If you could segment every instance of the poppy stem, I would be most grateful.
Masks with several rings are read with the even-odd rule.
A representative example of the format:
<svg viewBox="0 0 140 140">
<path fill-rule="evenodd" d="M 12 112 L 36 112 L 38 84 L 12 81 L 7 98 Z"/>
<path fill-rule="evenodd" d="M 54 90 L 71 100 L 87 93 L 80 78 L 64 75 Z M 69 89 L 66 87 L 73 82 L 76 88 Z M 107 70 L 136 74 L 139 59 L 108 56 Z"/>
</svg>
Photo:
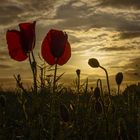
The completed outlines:
<svg viewBox="0 0 140 140">
<path fill-rule="evenodd" d="M 100 83 L 101 94 L 102 100 L 103 98 L 103 90 L 102 83 L 101 79 L 98 79 L 97 82 L 97 86 L 98 88 Z"/>
<path fill-rule="evenodd" d="M 57 59 L 56 62 L 54 71 L 54 75 L 53 86 L 53 94 L 55 91 L 56 85 L 56 81 L 57 69 Z"/>
<path fill-rule="evenodd" d="M 58 59 L 54 60 L 56 61 L 55 64 L 54 74 L 53 85 L 53 90 L 52 88 L 53 91 L 51 97 L 52 97 L 51 100 L 51 127 L 50 132 L 51 130 L 51 135 L 50 139 L 53 140 L 54 138 L 54 130 L 55 126 L 54 128 L 55 123 L 55 119 L 54 115 L 55 117 L 56 108 L 55 103 L 56 105 L 55 96 L 56 82 L 57 68 L 57 63 Z"/>
<path fill-rule="evenodd" d="M 118 95 L 119 97 L 120 89 L 120 85 L 118 85 Z"/>
<path fill-rule="evenodd" d="M 37 93 L 37 79 L 36 81 L 37 77 L 37 71 L 35 58 L 33 52 L 31 52 L 31 54 L 29 52 L 29 61 L 31 68 L 33 76 L 34 86 L 34 91 L 36 95 Z M 32 56 L 32 59 L 34 60 L 31 60 L 31 56 Z"/>
<path fill-rule="evenodd" d="M 109 95 L 109 98 L 111 96 L 110 89 L 109 78 L 107 70 L 103 67 L 102 66 L 98 66 L 105 71 L 106 75 L 107 83 Z"/>
<path fill-rule="evenodd" d="M 108 126 L 109 128 L 108 124 L 109 126 L 108 122 L 107 113 L 106 113 L 104 101 L 103 92 L 102 82 L 101 79 L 98 79 L 97 82 L 97 86 L 98 88 L 100 83 L 101 95 L 101 101 L 103 109 L 103 112 L 106 123 L 106 136 L 108 136 L 108 130 L 109 132 L 108 128 L 109 130 Z"/>
<path fill-rule="evenodd" d="M 79 95 L 80 87 L 80 75 L 78 75 L 78 79 L 77 83 L 78 81 L 77 85 L 78 83 L 77 88 L 78 93 Z"/>
</svg>

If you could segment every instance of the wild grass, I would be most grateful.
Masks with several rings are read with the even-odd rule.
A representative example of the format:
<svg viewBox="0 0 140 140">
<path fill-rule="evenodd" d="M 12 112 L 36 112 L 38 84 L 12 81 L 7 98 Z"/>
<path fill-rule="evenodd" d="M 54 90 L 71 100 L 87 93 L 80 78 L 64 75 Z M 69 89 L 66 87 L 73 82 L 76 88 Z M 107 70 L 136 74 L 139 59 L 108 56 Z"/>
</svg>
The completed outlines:
<svg viewBox="0 0 140 140">
<path fill-rule="evenodd" d="M 118 140 L 138 140 L 140 117 L 140 102 L 139 104 L 140 95 L 139 91 L 140 87 L 136 85 L 135 88 L 131 86 L 126 88 L 123 93 L 114 96 L 104 95 L 104 88 L 102 92 L 100 86 L 93 88 L 95 89 L 88 90 L 86 83 L 84 87 L 80 88 L 78 83 L 78 89 L 74 90 L 63 87 L 56 83 L 56 87 L 55 92 L 52 92 L 52 84 L 42 87 L 38 90 L 37 94 L 34 94 L 34 90 L 25 90 L 23 86 L 19 74 L 16 78 L 18 87 L 15 91 L 0 91 L 0 140 L 33 140 L 37 139 L 46 140 L 52 139 L 57 140 Z"/>
</svg>

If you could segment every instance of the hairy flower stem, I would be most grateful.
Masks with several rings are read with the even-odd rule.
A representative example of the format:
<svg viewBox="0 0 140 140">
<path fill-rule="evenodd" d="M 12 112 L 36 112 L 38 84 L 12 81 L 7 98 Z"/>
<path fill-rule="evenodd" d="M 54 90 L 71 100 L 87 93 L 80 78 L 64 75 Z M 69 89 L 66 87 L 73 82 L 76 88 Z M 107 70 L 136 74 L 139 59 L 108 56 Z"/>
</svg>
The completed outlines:
<svg viewBox="0 0 140 140">
<path fill-rule="evenodd" d="M 77 94 L 78 92 L 77 99 L 77 110 L 79 105 L 79 100 L 80 88 L 80 75 L 78 75 L 77 86 Z"/>
<path fill-rule="evenodd" d="M 109 99 L 112 104 L 111 98 L 110 87 L 109 80 L 108 73 L 106 69 L 104 67 L 100 66 L 100 68 L 104 70 L 106 74 L 107 83 L 108 89 Z M 109 125 L 107 115 L 105 111 L 105 108 L 104 110 L 104 114 L 106 122 L 106 136 L 108 139 L 109 131 Z M 104 108 L 104 107 L 103 106 L 103 108 Z"/>
<path fill-rule="evenodd" d="M 37 70 L 35 58 L 33 52 L 31 52 L 31 55 L 29 52 L 29 61 L 32 72 L 33 76 L 34 86 L 34 91 L 36 95 L 37 93 Z"/>
<path fill-rule="evenodd" d="M 102 83 L 101 79 L 98 79 L 97 82 L 97 86 L 98 88 L 100 83 L 101 95 L 101 101 L 103 109 L 103 113 L 106 123 L 106 137 L 108 137 L 109 128 L 108 127 L 108 120 L 106 112 L 104 103 L 103 92 Z"/>
<path fill-rule="evenodd" d="M 51 97 L 51 131 L 50 129 L 51 135 L 50 140 L 54 140 L 54 130 L 55 120 L 55 116 L 54 118 L 55 114 L 55 96 L 56 82 L 57 68 L 57 60 L 59 59 L 56 59 L 55 67 L 54 72 L 53 86 L 53 91 Z"/>
<path fill-rule="evenodd" d="M 102 83 L 101 79 L 98 79 L 97 82 L 97 86 L 98 88 L 100 83 L 101 95 L 102 100 L 103 98 L 103 90 Z"/>
<path fill-rule="evenodd" d="M 77 86 L 77 91 L 79 95 L 80 83 L 80 75 L 78 75 Z"/>
<path fill-rule="evenodd" d="M 120 93 L 120 85 L 118 85 L 118 97 Z"/>
<path fill-rule="evenodd" d="M 100 66 L 100 68 L 104 70 L 106 74 L 107 83 L 108 89 L 109 97 L 111 97 L 110 88 L 109 80 L 108 73 L 106 69 L 104 67 Z"/>
<path fill-rule="evenodd" d="M 57 62 L 55 65 L 54 75 L 53 86 L 53 93 L 55 93 L 56 84 L 56 80 L 57 68 Z"/>
</svg>

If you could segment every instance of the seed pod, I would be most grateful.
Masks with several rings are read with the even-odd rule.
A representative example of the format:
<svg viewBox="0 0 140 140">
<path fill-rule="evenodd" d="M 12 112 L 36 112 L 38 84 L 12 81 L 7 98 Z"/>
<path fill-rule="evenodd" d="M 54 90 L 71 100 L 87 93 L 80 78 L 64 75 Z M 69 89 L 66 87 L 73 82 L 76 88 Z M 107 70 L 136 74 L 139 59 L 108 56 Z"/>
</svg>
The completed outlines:
<svg viewBox="0 0 140 140">
<path fill-rule="evenodd" d="M 99 87 L 96 87 L 94 91 L 94 95 L 97 100 L 100 96 L 100 91 Z"/>
<path fill-rule="evenodd" d="M 103 109 L 101 103 L 97 100 L 96 100 L 94 108 L 95 108 L 96 113 L 101 114 Z"/>
<path fill-rule="evenodd" d="M 3 107 L 3 109 L 6 105 L 6 97 L 4 95 L 0 95 L 0 107 Z"/>
<path fill-rule="evenodd" d="M 67 108 L 64 104 L 61 104 L 60 107 L 60 115 L 62 119 L 64 122 L 68 122 L 70 120 L 69 117 L 69 112 Z"/>
<path fill-rule="evenodd" d="M 122 72 L 121 72 L 117 73 L 117 74 L 115 78 L 116 78 L 116 82 L 118 86 L 119 85 L 121 84 L 123 79 L 123 76 Z"/>
<path fill-rule="evenodd" d="M 77 68 L 76 73 L 79 78 L 81 70 L 79 69 L 78 70 Z"/>
<path fill-rule="evenodd" d="M 88 63 L 91 67 L 96 68 L 100 66 L 100 65 L 97 59 L 93 58 L 90 58 L 88 61 Z"/>
</svg>

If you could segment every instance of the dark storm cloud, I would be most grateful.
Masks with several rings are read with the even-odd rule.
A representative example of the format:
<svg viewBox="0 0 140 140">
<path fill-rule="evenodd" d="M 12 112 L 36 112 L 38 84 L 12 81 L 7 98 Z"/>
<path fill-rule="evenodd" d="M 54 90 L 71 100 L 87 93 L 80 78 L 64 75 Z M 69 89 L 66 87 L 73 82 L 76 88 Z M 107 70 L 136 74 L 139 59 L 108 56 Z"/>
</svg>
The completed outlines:
<svg viewBox="0 0 140 140">
<path fill-rule="evenodd" d="M 31 1 L 26 0 L 22 1 L 14 0 L 8 1 L 10 0 L 4 0 L 6 1 L 2 1 L 2 3 L 0 5 L 0 25 L 3 26 L 1 25 L 5 26 L 7 24 L 13 24 L 17 22 L 21 22 L 29 20 L 29 21 L 31 20 L 40 18 L 44 13 L 48 11 L 49 13 L 49 9 L 53 8 L 53 3 L 55 6 L 55 0 L 43 0 L 37 1 L 39 0 L 29 0 Z"/>
<path fill-rule="evenodd" d="M 101 5 L 106 6 L 120 7 L 129 7 L 127 6 L 131 7 L 132 7 L 132 6 L 136 8 L 140 8 L 140 1 L 138 0 L 99 0 L 101 1 Z"/>
<path fill-rule="evenodd" d="M 106 11 L 101 12 L 103 11 L 98 12 L 96 9 L 100 8 L 99 5 L 95 5 L 91 8 L 90 6 L 85 4 L 80 7 L 76 7 L 72 5 L 76 2 L 74 1 L 72 1 L 68 3 L 59 7 L 56 12 L 56 16 L 53 18 L 58 19 L 62 19 L 63 21 L 61 24 L 62 27 L 73 29 L 76 28 L 80 29 L 81 28 L 89 29 L 92 28 L 100 28 L 104 27 L 109 28 L 113 28 L 122 31 L 140 31 L 140 27 L 139 20 L 134 20 L 128 19 L 126 16 L 128 15 L 124 15 L 121 13 L 113 13 Z M 139 14 L 135 14 L 133 15 L 135 19 L 139 18 Z M 127 11 L 126 12 L 127 14 Z M 128 14 L 129 16 L 129 13 Z"/>
<path fill-rule="evenodd" d="M 3 69 L 8 69 L 12 67 L 6 64 L 0 64 L 0 68 Z"/>
<path fill-rule="evenodd" d="M 71 1 L 66 4 L 59 7 L 56 12 L 57 12 L 55 17 L 58 18 L 65 19 L 74 18 L 86 16 L 89 14 L 90 14 L 89 7 L 85 4 L 79 7 L 76 7 L 72 5 L 77 1 L 71 0 L 73 1 Z"/>
<path fill-rule="evenodd" d="M 79 47 L 73 48 L 72 47 L 72 52 L 75 53 L 81 54 L 79 53 L 83 54 L 86 52 L 84 51 L 88 51 L 87 50 L 91 52 L 93 52 L 91 51 L 95 52 L 100 49 L 98 49 L 99 47 L 97 46 L 101 45 L 99 46 L 103 46 L 103 43 L 95 43 L 93 44 L 89 45 L 91 44 L 86 45 L 82 45 L 82 43 Z"/>
<path fill-rule="evenodd" d="M 76 37 L 77 36 L 70 35 L 68 36 L 69 38 L 70 43 L 77 43 L 81 41 L 82 40 Z"/>
<path fill-rule="evenodd" d="M 98 49 L 98 50 L 103 51 L 126 51 L 135 49 L 135 47 L 133 46 L 130 47 L 126 46 L 128 47 L 122 46 L 113 46 L 111 47 L 106 47 Z"/>
<path fill-rule="evenodd" d="M 134 59 L 130 59 L 130 63 L 124 66 L 127 68 L 133 67 L 135 69 L 139 69 L 140 67 L 140 62 L 139 64 L 140 60 L 140 57 Z M 139 70 L 139 72 L 140 72 L 140 71 Z"/>
<path fill-rule="evenodd" d="M 119 31 L 140 31 L 140 25 L 138 21 L 133 21 L 128 19 L 127 20 L 125 16 L 118 16 L 117 14 L 113 14 L 108 12 L 104 13 L 100 12 L 102 13 L 96 13 L 89 17 L 89 19 L 93 25 L 91 26 L 94 27 L 99 28 L 104 27 L 109 28 L 113 28 Z"/>
<path fill-rule="evenodd" d="M 8 5 L 2 6 L 1 4 L 0 9 L 0 24 L 7 24 L 13 21 L 17 18 L 17 14 L 19 14 L 23 12 L 23 9 L 19 7 L 12 5 L 14 6 Z"/>
<path fill-rule="evenodd" d="M 120 39 L 129 39 L 136 38 L 140 37 L 140 31 L 136 32 L 122 32 L 120 35 Z"/>
<path fill-rule="evenodd" d="M 140 60 L 140 57 L 137 58 L 128 60 L 131 62 L 129 63 L 128 64 L 124 66 L 125 74 L 132 79 L 132 78 L 135 79 L 140 80 L 140 62 L 139 64 Z"/>
</svg>

